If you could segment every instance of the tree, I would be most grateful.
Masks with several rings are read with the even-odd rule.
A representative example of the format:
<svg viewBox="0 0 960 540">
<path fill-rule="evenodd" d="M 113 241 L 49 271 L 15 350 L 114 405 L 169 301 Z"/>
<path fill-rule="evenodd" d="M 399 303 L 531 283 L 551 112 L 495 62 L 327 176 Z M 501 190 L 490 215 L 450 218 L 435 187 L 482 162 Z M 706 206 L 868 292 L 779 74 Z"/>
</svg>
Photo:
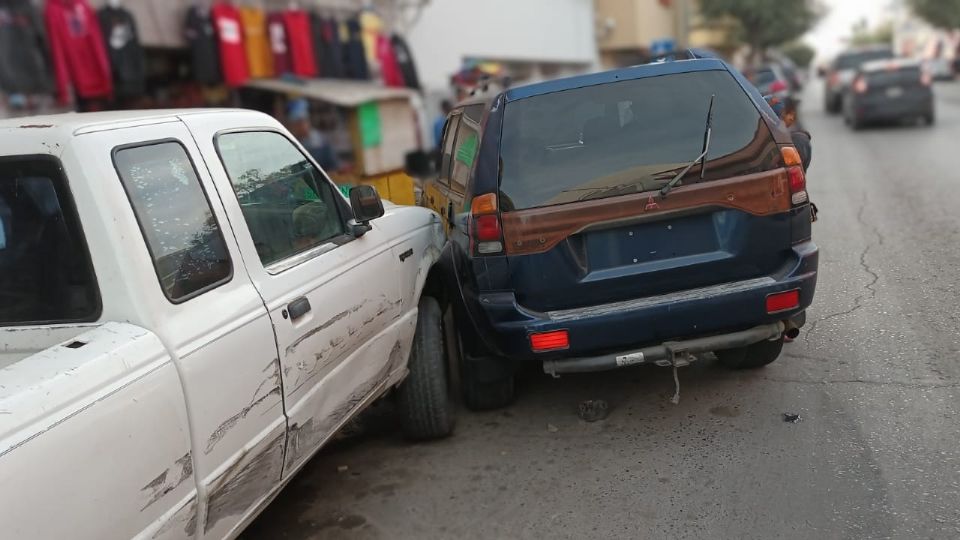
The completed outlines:
<svg viewBox="0 0 960 540">
<path fill-rule="evenodd" d="M 781 52 L 798 66 L 802 68 L 808 68 L 816 55 L 816 50 L 807 44 L 797 41 L 788 44 L 782 47 Z"/>
<path fill-rule="evenodd" d="M 892 23 L 888 23 L 876 28 L 868 29 L 865 25 L 855 26 L 850 43 L 855 46 L 878 45 L 893 45 L 894 31 Z"/>
<path fill-rule="evenodd" d="M 909 4 L 915 14 L 926 21 L 933 26 L 942 29 L 951 29 L 960 28 L 960 0 L 908 0 Z"/>
<path fill-rule="evenodd" d="M 754 56 L 762 55 L 768 48 L 794 41 L 810 30 L 819 18 L 821 13 L 820 5 L 814 0 L 781 0 L 776 2 L 769 0 L 700 0 L 701 13 L 706 17 L 712 19 L 732 18 L 740 24 L 740 40 L 749 46 Z"/>
</svg>

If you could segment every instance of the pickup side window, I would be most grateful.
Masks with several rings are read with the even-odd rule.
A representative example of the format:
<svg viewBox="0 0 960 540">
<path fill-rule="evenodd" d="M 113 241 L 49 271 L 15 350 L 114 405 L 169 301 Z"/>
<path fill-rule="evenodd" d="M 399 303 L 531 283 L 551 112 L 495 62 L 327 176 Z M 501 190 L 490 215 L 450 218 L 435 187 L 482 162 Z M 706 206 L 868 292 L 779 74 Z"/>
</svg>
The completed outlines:
<svg viewBox="0 0 960 540">
<path fill-rule="evenodd" d="M 345 234 L 345 224 L 333 188 L 323 175 L 300 150 L 283 135 L 268 131 L 222 133 L 216 137 L 216 146 L 239 201 L 246 222 L 262 264 L 267 266 L 328 243 Z"/>
<path fill-rule="evenodd" d="M 179 142 L 170 140 L 117 148 L 114 152 L 114 162 L 139 223 L 164 293 L 171 302 L 180 303 L 229 281 L 232 276 L 232 265 L 223 236 L 187 151 Z"/>
<path fill-rule="evenodd" d="M 88 322 L 98 319 L 101 310 L 100 296 L 86 245 L 67 185 L 58 162 L 48 157 L 19 156 L 12 158 L 0 158 L 0 326 L 78 322 Z"/>
</svg>

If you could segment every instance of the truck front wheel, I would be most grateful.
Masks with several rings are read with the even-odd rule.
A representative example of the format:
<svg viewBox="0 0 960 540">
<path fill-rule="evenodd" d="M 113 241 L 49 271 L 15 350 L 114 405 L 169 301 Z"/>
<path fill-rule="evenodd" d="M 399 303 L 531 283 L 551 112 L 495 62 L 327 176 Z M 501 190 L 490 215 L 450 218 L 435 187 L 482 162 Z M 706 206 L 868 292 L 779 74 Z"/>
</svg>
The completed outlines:
<svg viewBox="0 0 960 540">
<path fill-rule="evenodd" d="M 455 422 L 455 404 L 450 394 L 447 357 L 443 337 L 442 311 L 436 299 L 425 295 L 419 302 L 417 326 L 408 366 L 409 374 L 399 388 L 398 399 L 404 435 L 411 440 L 424 440 L 442 438 L 452 433 Z"/>
</svg>

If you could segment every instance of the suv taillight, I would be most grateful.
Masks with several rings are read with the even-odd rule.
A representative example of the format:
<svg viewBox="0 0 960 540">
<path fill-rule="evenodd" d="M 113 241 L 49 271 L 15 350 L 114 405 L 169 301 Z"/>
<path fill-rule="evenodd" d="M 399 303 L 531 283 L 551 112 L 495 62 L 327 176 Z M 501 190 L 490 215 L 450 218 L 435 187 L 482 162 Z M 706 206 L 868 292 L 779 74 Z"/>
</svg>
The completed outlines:
<svg viewBox="0 0 960 540">
<path fill-rule="evenodd" d="M 482 255 L 498 254 L 503 252 L 502 229 L 498 208 L 497 194 L 491 193 L 475 197 L 471 204 L 470 229 L 470 241 L 475 253 Z"/>
<path fill-rule="evenodd" d="M 781 152 L 785 164 L 787 168 L 789 186 L 792 205 L 797 206 L 807 203 L 809 199 L 806 189 L 806 182 L 801 157 L 795 147 L 788 146 L 782 148 Z"/>
<path fill-rule="evenodd" d="M 868 84 L 864 76 L 860 76 L 855 80 L 853 87 L 854 91 L 859 94 L 863 94 L 867 92 L 869 88 Z"/>
<path fill-rule="evenodd" d="M 932 86 L 933 80 L 932 73 L 927 69 L 922 69 L 921 80 L 921 84 L 925 86 Z"/>
</svg>

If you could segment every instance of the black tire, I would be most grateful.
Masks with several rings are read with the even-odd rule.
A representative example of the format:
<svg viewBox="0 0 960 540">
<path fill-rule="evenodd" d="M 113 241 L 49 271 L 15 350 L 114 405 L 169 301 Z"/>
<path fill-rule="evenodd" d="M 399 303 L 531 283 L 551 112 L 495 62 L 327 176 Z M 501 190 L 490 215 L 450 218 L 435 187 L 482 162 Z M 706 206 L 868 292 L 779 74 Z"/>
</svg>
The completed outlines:
<svg viewBox="0 0 960 540">
<path fill-rule="evenodd" d="M 930 112 L 924 116 L 924 121 L 927 126 L 933 126 L 935 123 L 936 118 L 934 113 Z"/>
<path fill-rule="evenodd" d="M 425 295 L 420 301 L 416 331 L 408 365 L 409 373 L 399 388 L 398 401 L 403 432 L 406 437 L 413 440 L 425 440 L 441 438 L 452 434 L 456 417 L 455 404 L 450 395 L 447 368 L 447 356 L 443 336 L 442 310 L 436 299 Z"/>
<path fill-rule="evenodd" d="M 780 356 L 784 343 L 783 336 L 773 341 L 765 340 L 745 347 L 715 352 L 719 362 L 725 367 L 731 369 L 755 369 L 763 367 L 773 362 Z"/>
<path fill-rule="evenodd" d="M 468 358 L 464 355 L 461 361 L 461 380 L 464 403 L 469 409 L 476 411 L 494 410 L 507 406 L 515 400 L 515 376 L 511 374 L 502 374 L 497 377 L 482 377 L 481 373 L 495 370 L 484 369 L 483 363 L 490 363 L 497 362 L 497 359 L 489 358 Z"/>
</svg>

